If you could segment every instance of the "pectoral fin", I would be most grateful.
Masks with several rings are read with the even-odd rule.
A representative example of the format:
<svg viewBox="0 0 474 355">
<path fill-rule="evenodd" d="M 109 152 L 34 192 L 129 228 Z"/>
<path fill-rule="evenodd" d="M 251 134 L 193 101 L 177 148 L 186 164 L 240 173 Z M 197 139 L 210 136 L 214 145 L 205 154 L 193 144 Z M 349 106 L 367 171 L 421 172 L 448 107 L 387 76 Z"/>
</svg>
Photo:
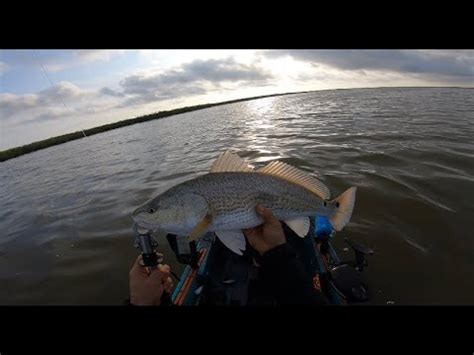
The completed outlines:
<svg viewBox="0 0 474 355">
<path fill-rule="evenodd" d="M 206 215 L 194 228 L 191 232 L 188 237 L 188 240 L 191 241 L 195 240 L 204 235 L 208 230 L 208 229 L 212 222 L 212 216 L 208 214 L 206 214 Z"/>
<path fill-rule="evenodd" d="M 243 252 L 246 248 L 246 243 L 244 234 L 239 230 L 234 231 L 216 231 L 215 233 L 221 242 L 228 248 L 235 253 L 239 255 L 243 255 Z"/>
<path fill-rule="evenodd" d="M 307 217 L 299 217 L 290 220 L 286 220 L 284 221 L 290 229 L 292 229 L 299 237 L 303 238 L 308 234 L 310 226 L 310 219 Z"/>
</svg>

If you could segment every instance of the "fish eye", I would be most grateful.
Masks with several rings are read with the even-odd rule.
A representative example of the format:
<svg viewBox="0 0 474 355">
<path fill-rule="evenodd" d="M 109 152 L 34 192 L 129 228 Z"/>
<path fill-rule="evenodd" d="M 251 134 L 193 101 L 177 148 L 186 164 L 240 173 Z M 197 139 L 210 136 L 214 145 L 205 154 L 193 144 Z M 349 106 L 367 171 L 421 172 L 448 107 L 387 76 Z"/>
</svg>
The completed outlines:
<svg viewBox="0 0 474 355">
<path fill-rule="evenodd" d="M 336 202 L 336 208 L 339 208 L 340 205 L 339 202 Z"/>
<path fill-rule="evenodd" d="M 151 208 L 147 211 L 151 214 L 155 212 L 155 209 Z"/>
<path fill-rule="evenodd" d="M 327 206 L 327 202 L 325 201 L 323 201 L 324 208 L 325 207 Z"/>
</svg>

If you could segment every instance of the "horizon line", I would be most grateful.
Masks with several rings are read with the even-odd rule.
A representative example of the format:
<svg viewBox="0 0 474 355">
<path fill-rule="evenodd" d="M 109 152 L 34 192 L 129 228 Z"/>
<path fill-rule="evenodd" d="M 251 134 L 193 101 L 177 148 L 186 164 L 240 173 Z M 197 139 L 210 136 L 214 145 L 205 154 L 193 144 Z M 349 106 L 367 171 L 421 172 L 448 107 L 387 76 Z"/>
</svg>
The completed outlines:
<svg viewBox="0 0 474 355">
<path fill-rule="evenodd" d="M 126 125 L 119 125 L 118 127 L 104 130 L 96 133 L 92 133 L 92 135 L 119 128 L 148 121 L 148 120 L 131 122 L 131 121 L 150 116 L 162 114 L 166 115 L 148 119 L 150 120 L 159 119 L 159 118 L 168 117 L 182 113 L 200 110 L 214 106 L 229 104 L 241 101 L 248 101 L 266 98 L 269 97 L 301 94 L 324 91 L 351 90 L 378 89 L 395 89 L 400 88 L 404 89 L 411 88 L 441 88 L 464 89 L 474 89 L 474 86 L 470 87 L 462 86 L 414 86 L 390 86 L 368 87 L 346 88 L 320 89 L 289 92 L 276 92 L 271 94 L 248 97 L 242 97 L 230 100 L 216 102 L 204 103 L 188 106 L 183 106 L 155 112 L 121 120 L 102 125 L 89 128 L 46 138 L 41 140 L 10 148 L 0 151 L 0 155 L 12 150 L 19 149 L 50 140 L 72 134 L 81 133 L 83 138 L 84 131 L 94 130 L 111 125 L 121 124 L 119 123 L 130 122 Z M 173 113 L 173 111 L 178 111 L 180 110 L 185 110 L 187 111 Z M 166 113 L 170 113 L 167 116 Z"/>
</svg>

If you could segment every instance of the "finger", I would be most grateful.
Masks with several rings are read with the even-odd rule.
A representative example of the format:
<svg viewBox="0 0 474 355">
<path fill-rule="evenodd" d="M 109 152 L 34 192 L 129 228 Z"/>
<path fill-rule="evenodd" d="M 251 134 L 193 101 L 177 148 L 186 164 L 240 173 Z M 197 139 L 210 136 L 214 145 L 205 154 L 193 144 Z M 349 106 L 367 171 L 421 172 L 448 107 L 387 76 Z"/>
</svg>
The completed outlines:
<svg viewBox="0 0 474 355">
<path fill-rule="evenodd" d="M 163 284 L 163 286 L 166 292 L 171 293 L 171 291 L 174 285 L 173 286 L 173 282 L 171 278 L 169 277 L 167 277 L 167 278 Z"/>
<path fill-rule="evenodd" d="M 160 270 L 163 274 L 163 275 L 167 277 L 171 275 L 170 274 L 171 270 L 169 265 L 165 264 L 159 264 L 158 266 Z"/>
<path fill-rule="evenodd" d="M 134 266 L 139 266 L 143 264 L 143 260 L 142 255 L 138 255 L 138 256 L 135 261 L 134 264 Z"/>
<path fill-rule="evenodd" d="M 169 279 L 170 273 L 170 266 L 166 264 L 159 264 L 157 268 L 153 269 L 150 274 L 150 278 L 160 283 L 160 284 L 165 282 L 168 277 Z"/>
<path fill-rule="evenodd" d="M 248 242 L 253 246 L 257 245 L 263 241 L 263 233 L 262 226 L 260 226 L 256 228 L 251 230 L 244 234 L 246 237 Z"/>
<path fill-rule="evenodd" d="M 157 258 L 158 263 L 162 263 L 164 259 L 164 255 L 162 253 L 156 252 Z"/>
<path fill-rule="evenodd" d="M 261 232 L 257 232 L 254 230 L 247 234 L 246 233 L 246 237 L 248 242 L 251 247 L 255 249 L 259 249 L 264 243 L 263 237 Z"/>
<path fill-rule="evenodd" d="M 243 232 L 245 236 L 249 237 L 253 237 L 257 232 L 258 228 L 250 228 L 248 229 L 243 229 L 242 232 Z"/>
<path fill-rule="evenodd" d="M 257 239 L 258 239 L 262 236 L 255 231 L 251 231 L 243 234 L 247 237 L 247 239 L 250 243 Z"/>
<path fill-rule="evenodd" d="M 267 223 L 272 222 L 275 218 L 270 210 L 266 208 L 262 205 L 258 204 L 256 207 L 256 212 L 264 219 L 265 223 Z"/>
<path fill-rule="evenodd" d="M 165 275 L 161 272 L 159 268 L 155 268 L 153 269 L 152 269 L 149 275 L 149 278 L 155 282 L 161 285 L 162 284 L 165 277 Z"/>
<path fill-rule="evenodd" d="M 159 267 L 162 272 L 166 272 L 169 273 L 170 271 L 170 266 L 167 264 L 159 264 Z"/>
</svg>

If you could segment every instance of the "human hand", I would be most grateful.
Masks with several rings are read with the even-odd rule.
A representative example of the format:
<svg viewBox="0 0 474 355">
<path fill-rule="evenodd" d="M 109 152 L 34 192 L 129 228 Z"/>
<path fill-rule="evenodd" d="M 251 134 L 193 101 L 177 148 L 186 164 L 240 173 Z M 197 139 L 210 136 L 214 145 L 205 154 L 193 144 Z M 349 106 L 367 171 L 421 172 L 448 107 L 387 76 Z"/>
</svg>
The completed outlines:
<svg viewBox="0 0 474 355">
<path fill-rule="evenodd" d="M 134 305 L 160 305 L 161 301 L 161 297 L 164 291 L 171 293 L 173 285 L 170 275 L 170 266 L 159 264 L 158 267 L 150 272 L 144 267 L 141 255 L 139 255 L 129 273 L 130 299 L 130 303 Z"/>
<path fill-rule="evenodd" d="M 256 205 L 256 211 L 264 220 L 263 224 L 253 228 L 243 230 L 244 233 L 250 245 L 261 255 L 278 246 L 286 243 L 286 240 L 283 229 L 279 220 L 275 218 L 270 210 L 261 205 Z"/>
</svg>

